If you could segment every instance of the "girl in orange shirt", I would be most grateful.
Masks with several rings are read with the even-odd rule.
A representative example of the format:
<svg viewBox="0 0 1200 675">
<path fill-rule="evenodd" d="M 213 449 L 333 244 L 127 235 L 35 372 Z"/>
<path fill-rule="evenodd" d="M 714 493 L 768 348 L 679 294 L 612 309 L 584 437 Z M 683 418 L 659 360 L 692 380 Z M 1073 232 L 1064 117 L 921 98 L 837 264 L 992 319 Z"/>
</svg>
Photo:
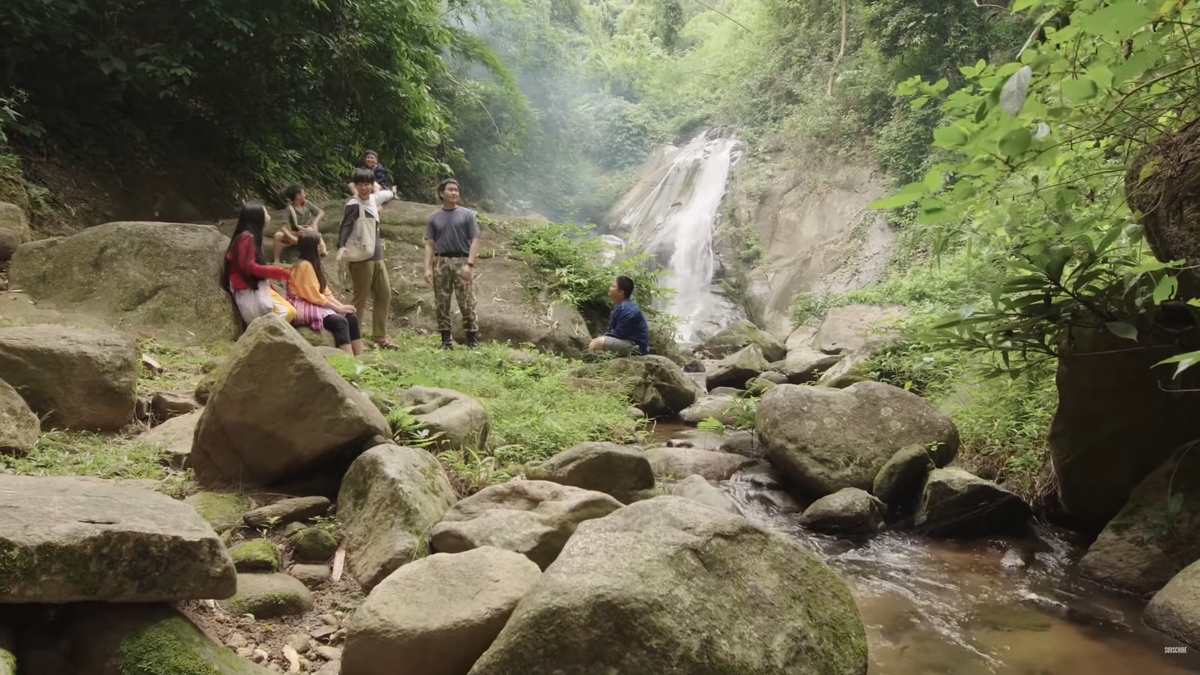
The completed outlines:
<svg viewBox="0 0 1200 675">
<path fill-rule="evenodd" d="M 296 313 L 293 323 L 299 326 L 306 326 L 315 331 L 324 329 L 332 332 L 338 349 L 356 356 L 362 354 L 363 346 L 359 322 L 356 315 L 354 306 L 341 303 L 329 291 L 320 256 L 321 235 L 312 230 L 300 232 L 297 245 L 299 260 L 292 265 L 288 286 L 288 301 L 295 307 Z"/>
</svg>

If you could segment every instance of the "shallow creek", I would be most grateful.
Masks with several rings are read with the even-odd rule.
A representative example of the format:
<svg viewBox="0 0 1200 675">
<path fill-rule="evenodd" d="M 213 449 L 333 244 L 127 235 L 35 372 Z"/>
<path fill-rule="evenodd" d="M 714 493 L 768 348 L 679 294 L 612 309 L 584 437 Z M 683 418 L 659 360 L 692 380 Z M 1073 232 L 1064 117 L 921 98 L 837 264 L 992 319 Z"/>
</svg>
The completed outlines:
<svg viewBox="0 0 1200 675">
<path fill-rule="evenodd" d="M 799 506 L 786 495 L 776 475 L 765 464 L 740 473 L 720 484 L 753 523 L 779 532 L 826 562 L 850 585 L 867 629 L 870 657 L 869 675 L 1173 675 L 1177 673 L 1200 673 L 1200 654 L 1167 654 L 1165 648 L 1181 644 L 1141 625 L 1144 602 L 1112 594 L 1075 576 L 1074 564 L 1083 551 L 1052 531 L 1040 528 L 1029 539 L 1000 538 L 958 542 L 934 541 L 895 531 L 857 542 L 809 533 L 798 525 Z M 660 424 L 653 432 L 654 441 L 687 440 L 697 448 L 717 449 L 721 438 L 676 424 Z"/>
</svg>

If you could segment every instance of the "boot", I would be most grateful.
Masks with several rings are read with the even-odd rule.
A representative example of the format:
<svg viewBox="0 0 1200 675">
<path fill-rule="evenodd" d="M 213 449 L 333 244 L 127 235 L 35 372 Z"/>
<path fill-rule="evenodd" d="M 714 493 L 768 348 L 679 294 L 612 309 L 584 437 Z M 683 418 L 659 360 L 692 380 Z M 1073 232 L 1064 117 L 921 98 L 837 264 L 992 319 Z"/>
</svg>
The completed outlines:
<svg viewBox="0 0 1200 675">
<path fill-rule="evenodd" d="M 469 349 L 475 349 L 478 347 L 478 343 L 477 332 L 466 332 L 466 344 Z"/>
<path fill-rule="evenodd" d="M 441 336 L 442 340 L 441 342 L 440 349 L 446 350 L 453 349 L 453 342 L 452 335 L 451 331 L 441 331 Z"/>
</svg>

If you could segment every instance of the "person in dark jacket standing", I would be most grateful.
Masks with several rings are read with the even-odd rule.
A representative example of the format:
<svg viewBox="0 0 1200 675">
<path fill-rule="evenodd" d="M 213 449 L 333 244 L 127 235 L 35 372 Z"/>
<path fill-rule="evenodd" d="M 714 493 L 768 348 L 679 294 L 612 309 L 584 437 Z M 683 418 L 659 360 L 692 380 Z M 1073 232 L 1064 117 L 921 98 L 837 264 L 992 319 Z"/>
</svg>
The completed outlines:
<svg viewBox="0 0 1200 675">
<path fill-rule="evenodd" d="M 360 167 L 371 171 L 374 179 L 374 184 L 372 187 L 372 193 L 379 192 L 385 190 L 391 190 L 391 185 L 388 171 L 378 161 L 378 154 L 373 150 L 368 150 L 363 154 L 362 163 Z M 356 194 L 357 190 L 354 183 L 350 182 L 347 186 L 351 194 Z"/>
<path fill-rule="evenodd" d="M 474 211 L 459 205 L 460 195 L 458 182 L 451 177 L 439 183 L 438 194 L 443 206 L 428 217 L 425 239 L 425 281 L 433 286 L 438 327 L 442 338 L 441 349 L 453 348 L 451 295 L 456 296 L 462 316 L 467 346 L 472 349 L 478 345 L 478 328 L 473 284 L 475 263 L 480 245 L 480 228 Z"/>
<path fill-rule="evenodd" d="M 650 354 L 648 324 L 642 311 L 635 301 L 631 299 L 634 289 L 634 282 L 627 276 L 617 276 L 608 290 L 608 295 L 615 304 L 611 312 L 608 329 L 603 336 L 595 338 L 590 344 L 589 349 L 592 353 L 610 352 L 623 356 Z"/>
</svg>

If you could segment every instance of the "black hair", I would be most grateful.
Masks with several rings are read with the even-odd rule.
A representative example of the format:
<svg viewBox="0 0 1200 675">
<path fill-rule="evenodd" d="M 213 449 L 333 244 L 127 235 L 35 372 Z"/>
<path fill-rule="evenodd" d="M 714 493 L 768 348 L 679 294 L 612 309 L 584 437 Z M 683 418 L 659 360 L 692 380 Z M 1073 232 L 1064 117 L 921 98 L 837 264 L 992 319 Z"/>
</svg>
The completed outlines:
<svg viewBox="0 0 1200 675">
<path fill-rule="evenodd" d="M 355 184 L 373 184 L 375 181 L 375 176 L 372 170 L 364 168 L 357 168 L 352 175 L 352 182 Z"/>
<path fill-rule="evenodd" d="M 617 276 L 615 280 L 618 289 L 624 293 L 625 299 L 630 299 L 632 296 L 634 291 L 635 285 L 632 279 L 626 276 Z"/>
<path fill-rule="evenodd" d="M 299 185 L 291 185 L 285 192 L 285 196 L 288 202 L 290 203 L 294 202 L 296 197 L 302 192 L 304 188 Z"/>
<path fill-rule="evenodd" d="M 229 284 L 229 279 L 232 272 L 233 261 L 230 256 L 236 255 L 237 241 L 241 235 L 248 233 L 253 237 L 255 256 L 255 261 L 259 264 L 265 264 L 265 260 L 262 250 L 263 231 L 265 227 L 267 213 L 265 207 L 261 203 L 255 202 L 245 203 L 240 212 L 237 224 L 230 241 L 223 262 L 220 284 L 233 301 L 234 312 L 239 329 L 239 335 L 247 328 L 233 297 L 233 292 Z M 260 280 L 256 278 L 243 279 L 250 288 L 257 290 Z"/>
<path fill-rule="evenodd" d="M 439 182 L 437 189 L 437 194 L 440 199 L 442 197 L 445 190 L 448 185 L 453 184 L 459 187 L 459 182 L 454 177 L 448 177 Z"/>
<path fill-rule="evenodd" d="M 376 151 L 368 149 L 369 150 L 365 150 L 362 156 L 363 161 L 369 155 L 374 155 L 378 160 L 378 154 Z"/>
<path fill-rule="evenodd" d="M 321 292 L 326 292 L 327 286 L 326 276 L 322 265 L 319 250 L 322 239 L 320 233 L 310 230 L 305 230 L 298 238 L 297 247 L 299 258 L 310 263 L 313 267 L 316 274 Z"/>
</svg>

